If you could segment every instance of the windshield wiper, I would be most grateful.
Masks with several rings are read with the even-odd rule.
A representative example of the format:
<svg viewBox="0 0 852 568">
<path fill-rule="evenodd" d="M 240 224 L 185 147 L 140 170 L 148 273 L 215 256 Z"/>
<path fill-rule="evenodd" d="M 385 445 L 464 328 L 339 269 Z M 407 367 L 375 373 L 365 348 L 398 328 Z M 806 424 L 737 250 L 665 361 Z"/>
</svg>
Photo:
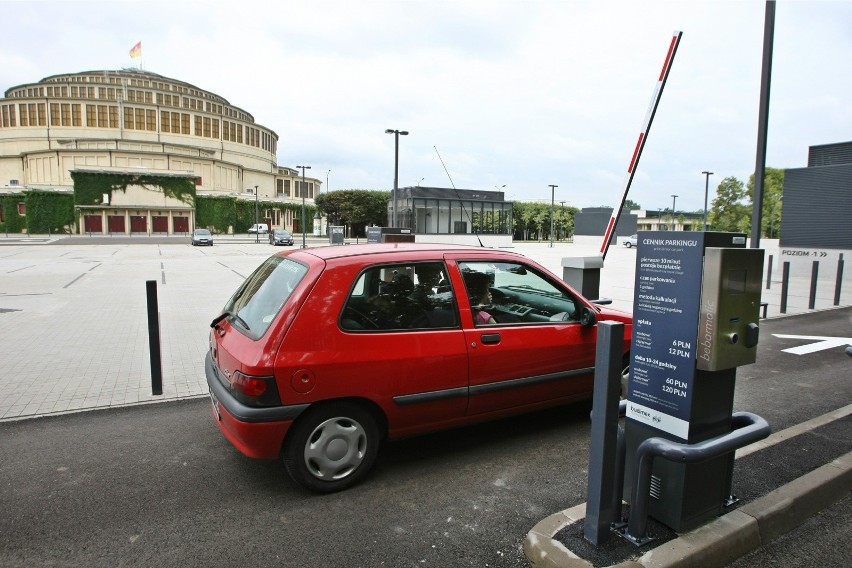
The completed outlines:
<svg viewBox="0 0 852 568">
<path fill-rule="evenodd" d="M 227 317 L 232 317 L 240 323 L 247 331 L 251 331 L 250 326 L 238 315 L 230 311 L 226 310 L 212 321 L 210 325 L 211 328 L 215 328 L 217 324 Z"/>
</svg>

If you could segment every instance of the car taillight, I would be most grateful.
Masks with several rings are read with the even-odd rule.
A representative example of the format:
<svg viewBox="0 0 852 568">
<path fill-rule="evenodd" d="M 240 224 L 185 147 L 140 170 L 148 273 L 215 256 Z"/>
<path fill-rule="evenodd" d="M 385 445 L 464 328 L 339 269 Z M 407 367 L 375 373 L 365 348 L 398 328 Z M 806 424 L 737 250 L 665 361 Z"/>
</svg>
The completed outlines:
<svg viewBox="0 0 852 568">
<path fill-rule="evenodd" d="M 262 395 L 267 389 L 266 378 L 250 377 L 245 375 L 238 371 L 233 374 L 232 386 L 244 394 L 248 396 L 256 397 Z"/>
<path fill-rule="evenodd" d="M 235 371 L 231 378 L 232 393 L 236 399 L 250 406 L 269 406 L 281 404 L 274 378 L 269 376 L 249 376 L 239 371 Z"/>
</svg>

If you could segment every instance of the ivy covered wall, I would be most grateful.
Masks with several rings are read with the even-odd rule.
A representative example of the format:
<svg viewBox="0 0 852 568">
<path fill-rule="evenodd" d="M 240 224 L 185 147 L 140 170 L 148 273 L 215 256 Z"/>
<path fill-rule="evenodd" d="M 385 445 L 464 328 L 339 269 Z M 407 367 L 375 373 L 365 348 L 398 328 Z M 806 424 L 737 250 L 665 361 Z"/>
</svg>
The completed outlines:
<svg viewBox="0 0 852 568">
<path fill-rule="evenodd" d="M 0 222 L 0 231 L 8 233 L 21 233 L 25 230 L 31 234 L 68 233 L 73 230 L 74 218 L 74 199 L 72 194 L 27 190 L 20 193 L 0 196 L 0 207 L 3 211 L 2 222 Z M 25 216 L 19 215 L 18 206 L 23 201 L 25 208 Z"/>
<path fill-rule="evenodd" d="M 226 233 L 231 226 L 235 234 L 244 233 L 255 223 L 256 216 L 255 201 L 239 200 L 232 196 L 196 196 L 196 226 L 208 228 L 218 233 Z M 282 211 L 292 211 L 295 217 L 300 219 L 301 211 L 301 204 L 275 202 L 260 200 L 257 204 L 261 221 L 265 216 L 264 211 L 275 209 Z M 313 218 L 316 212 L 316 207 L 307 203 L 305 208 L 306 230 L 311 233 L 313 229 Z"/>
<path fill-rule="evenodd" d="M 207 227 L 219 233 L 226 233 L 231 227 L 235 234 L 246 233 L 255 222 L 255 201 L 237 200 L 235 196 L 196 196 L 194 180 L 187 178 L 124 175 L 118 174 L 84 174 L 72 172 L 75 181 L 74 194 L 27 190 L 20 193 L 0 195 L 0 208 L 3 212 L 0 232 L 20 233 L 25 230 L 30 234 L 72 232 L 75 221 L 75 205 L 100 205 L 104 192 L 111 196 L 114 191 L 126 191 L 127 185 L 139 185 L 163 187 L 164 193 L 195 206 L 196 227 Z M 301 204 L 273 202 L 261 200 L 257 204 L 261 218 L 267 217 L 264 212 L 274 209 L 293 212 L 294 218 L 301 219 Z M 314 216 L 317 210 L 316 206 L 305 204 L 305 230 L 310 234 L 313 230 Z M 25 204 L 26 216 L 18 215 L 18 205 L 21 201 Z M 159 186 L 161 180 L 165 186 Z"/>
<path fill-rule="evenodd" d="M 73 229 L 74 219 L 74 198 L 73 194 L 35 191 L 25 191 L 26 219 L 28 232 L 33 234 L 52 233 L 68 233 Z"/>
<path fill-rule="evenodd" d="M 103 194 L 108 194 L 112 203 L 112 194 L 116 191 L 126 192 L 128 186 L 140 186 L 153 191 L 162 191 L 166 197 L 174 198 L 190 205 L 194 205 L 196 195 L 194 178 L 188 177 L 109 173 L 72 172 L 71 176 L 74 182 L 74 197 L 76 205 L 98 205 L 102 203 Z"/>
<path fill-rule="evenodd" d="M 0 207 L 3 213 L 0 223 L 0 231 L 7 233 L 21 233 L 26 227 L 26 218 L 18 214 L 18 203 L 24 201 L 24 194 L 7 194 L 5 195 L 0 195 Z"/>
</svg>

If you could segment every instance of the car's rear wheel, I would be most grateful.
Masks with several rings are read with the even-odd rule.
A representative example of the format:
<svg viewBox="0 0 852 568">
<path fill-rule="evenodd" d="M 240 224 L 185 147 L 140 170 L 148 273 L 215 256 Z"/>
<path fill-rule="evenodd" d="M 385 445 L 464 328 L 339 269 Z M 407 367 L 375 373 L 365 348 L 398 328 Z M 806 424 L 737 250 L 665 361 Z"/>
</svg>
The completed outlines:
<svg viewBox="0 0 852 568">
<path fill-rule="evenodd" d="M 283 459 L 287 472 L 295 482 L 314 492 L 327 493 L 343 490 L 362 480 L 372 467 L 379 449 L 379 436 L 377 424 L 370 412 L 357 404 L 346 402 L 336 402 L 318 406 L 307 411 L 291 428 L 285 441 Z"/>
</svg>

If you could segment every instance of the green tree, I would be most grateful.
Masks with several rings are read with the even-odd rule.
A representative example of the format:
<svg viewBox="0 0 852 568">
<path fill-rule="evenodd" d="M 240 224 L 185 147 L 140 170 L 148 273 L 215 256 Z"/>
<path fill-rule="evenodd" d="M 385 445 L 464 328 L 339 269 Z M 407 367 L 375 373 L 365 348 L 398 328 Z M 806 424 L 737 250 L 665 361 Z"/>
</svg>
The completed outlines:
<svg viewBox="0 0 852 568">
<path fill-rule="evenodd" d="M 638 203 L 630 199 L 626 199 L 624 205 L 624 207 L 630 210 L 633 210 L 642 209 L 641 205 Z"/>
<path fill-rule="evenodd" d="M 785 173 L 784 169 L 766 168 L 765 171 L 763 193 L 763 202 L 761 236 L 766 237 L 773 238 L 777 237 L 781 222 L 781 205 L 783 198 L 783 189 Z M 747 192 L 750 203 L 754 203 L 754 175 L 751 175 L 747 187 Z"/>
<path fill-rule="evenodd" d="M 526 202 L 514 201 L 513 206 L 513 233 L 523 240 L 538 239 L 536 240 L 550 239 L 551 204 L 538 202 Z M 553 218 L 554 238 L 563 239 L 572 237 L 574 230 L 574 216 L 579 210 L 574 207 L 568 207 L 556 206 L 553 211 Z"/>
<path fill-rule="evenodd" d="M 388 221 L 388 206 L 391 196 L 390 191 L 364 190 L 351 190 L 339 190 L 320 194 L 316 199 L 316 204 L 320 211 L 329 218 L 329 223 L 333 225 L 342 225 L 349 228 L 349 233 L 358 236 L 365 236 L 364 227 L 368 225 L 386 226 Z"/>
<path fill-rule="evenodd" d="M 713 230 L 719 231 L 748 232 L 750 224 L 750 215 L 751 207 L 746 201 L 748 196 L 742 182 L 732 175 L 723 179 L 717 188 L 716 197 L 713 199 L 708 221 Z"/>
</svg>

